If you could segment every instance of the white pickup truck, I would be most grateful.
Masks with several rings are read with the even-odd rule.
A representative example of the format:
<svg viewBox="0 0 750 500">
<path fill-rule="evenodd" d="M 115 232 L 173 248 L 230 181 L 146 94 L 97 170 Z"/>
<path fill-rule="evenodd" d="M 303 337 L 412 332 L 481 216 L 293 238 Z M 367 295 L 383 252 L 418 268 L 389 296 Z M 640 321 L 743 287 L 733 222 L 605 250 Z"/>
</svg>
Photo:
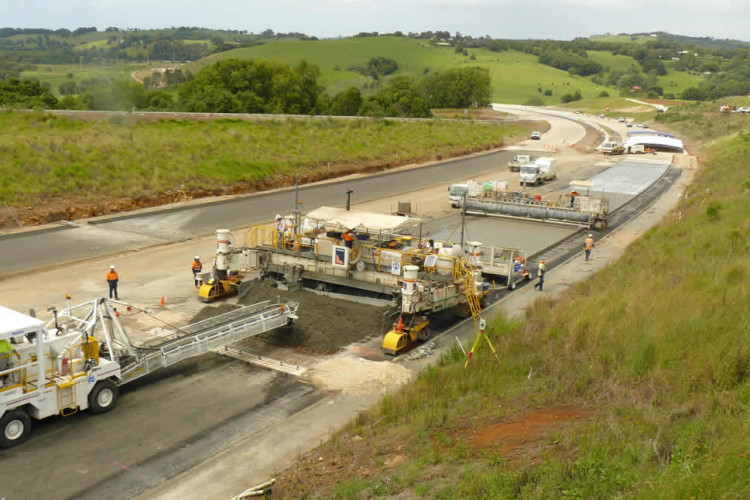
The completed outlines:
<svg viewBox="0 0 750 500">
<path fill-rule="evenodd" d="M 557 178 L 556 173 L 556 164 L 557 160 L 553 158 L 544 157 L 536 159 L 533 164 L 521 165 L 519 175 L 521 184 L 530 185 L 537 185 L 549 180 L 553 180 Z"/>
</svg>

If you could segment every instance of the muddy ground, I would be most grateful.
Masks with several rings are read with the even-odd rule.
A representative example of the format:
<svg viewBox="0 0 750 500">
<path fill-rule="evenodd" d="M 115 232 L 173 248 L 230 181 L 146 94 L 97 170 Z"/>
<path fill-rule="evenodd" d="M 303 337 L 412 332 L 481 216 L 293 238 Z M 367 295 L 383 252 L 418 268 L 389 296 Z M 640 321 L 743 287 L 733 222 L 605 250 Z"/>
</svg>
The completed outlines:
<svg viewBox="0 0 750 500">
<path fill-rule="evenodd" d="M 278 330 L 258 336 L 277 345 L 304 349 L 309 352 L 321 354 L 331 354 L 350 344 L 381 333 L 392 323 L 393 307 L 379 307 L 323 295 L 307 290 L 283 290 L 276 288 L 274 280 L 268 279 L 262 280 L 258 279 L 252 281 L 249 287 L 237 301 L 241 306 L 254 304 L 265 300 L 278 301 L 293 301 L 299 303 L 298 316 L 291 334 L 285 330 Z M 204 307 L 193 319 L 193 323 L 234 309 L 238 306 L 228 304 Z"/>
</svg>

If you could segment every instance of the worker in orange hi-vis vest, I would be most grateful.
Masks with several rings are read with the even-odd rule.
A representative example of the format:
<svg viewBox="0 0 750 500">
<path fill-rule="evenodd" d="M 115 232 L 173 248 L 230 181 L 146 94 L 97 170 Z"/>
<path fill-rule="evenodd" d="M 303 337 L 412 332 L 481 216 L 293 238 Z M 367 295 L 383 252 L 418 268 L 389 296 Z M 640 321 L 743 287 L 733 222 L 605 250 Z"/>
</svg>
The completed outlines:
<svg viewBox="0 0 750 500">
<path fill-rule="evenodd" d="M 114 300 L 119 300 L 117 288 L 118 287 L 119 277 L 114 265 L 111 265 L 108 272 L 106 276 L 106 280 L 109 286 L 109 298 L 112 299 L 114 294 Z"/>
<path fill-rule="evenodd" d="M 200 281 L 198 275 L 202 270 L 202 263 L 199 256 L 195 254 L 194 260 L 192 264 L 192 270 L 194 277 L 194 283 L 197 288 L 200 284 Z"/>
<path fill-rule="evenodd" d="M 590 257 L 591 251 L 594 247 L 594 241 L 593 236 L 590 232 L 587 237 L 584 241 L 584 245 L 585 261 L 588 261 Z"/>
</svg>

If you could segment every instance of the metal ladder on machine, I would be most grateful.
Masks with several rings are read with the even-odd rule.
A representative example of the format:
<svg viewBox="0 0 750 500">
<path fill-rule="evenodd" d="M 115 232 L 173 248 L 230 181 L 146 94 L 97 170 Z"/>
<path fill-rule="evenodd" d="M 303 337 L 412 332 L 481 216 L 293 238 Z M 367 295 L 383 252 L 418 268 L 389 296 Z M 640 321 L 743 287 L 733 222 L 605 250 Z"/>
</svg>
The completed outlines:
<svg viewBox="0 0 750 500">
<path fill-rule="evenodd" d="M 181 328 L 181 332 L 187 332 L 184 336 L 169 340 L 162 344 L 151 348 L 139 348 L 136 361 L 121 370 L 123 384 L 133 381 L 156 370 L 170 366 L 181 361 L 271 330 L 286 326 L 296 318 L 297 303 L 272 304 L 267 301 L 233 311 Z"/>
<path fill-rule="evenodd" d="M 478 332 L 476 336 L 471 349 L 467 356 L 465 367 L 467 367 L 474 353 L 478 351 L 483 341 L 486 341 L 490 347 L 498 363 L 501 363 L 496 351 L 485 331 L 485 320 L 481 318 L 481 305 L 480 300 L 477 294 L 472 266 L 465 259 L 458 259 L 458 269 L 464 285 L 464 290 L 473 320 Z"/>
</svg>

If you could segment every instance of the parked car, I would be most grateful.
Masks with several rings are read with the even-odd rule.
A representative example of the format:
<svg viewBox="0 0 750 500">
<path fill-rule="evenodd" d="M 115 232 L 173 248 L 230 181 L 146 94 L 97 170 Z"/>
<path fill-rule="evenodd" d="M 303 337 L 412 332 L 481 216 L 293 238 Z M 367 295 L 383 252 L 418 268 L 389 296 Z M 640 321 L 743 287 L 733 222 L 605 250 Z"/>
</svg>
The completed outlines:
<svg viewBox="0 0 750 500">
<path fill-rule="evenodd" d="M 650 128 L 649 127 L 648 123 L 644 123 L 643 122 L 642 127 L 648 129 L 646 128 Z"/>
<path fill-rule="evenodd" d="M 603 113 L 600 113 L 599 116 L 599 118 L 604 118 L 607 116 Z"/>
<path fill-rule="evenodd" d="M 530 136 L 531 140 L 541 140 L 541 132 L 537 131 L 533 131 Z"/>
<path fill-rule="evenodd" d="M 617 121 L 620 123 L 624 123 L 625 122 L 625 118 L 623 117 L 618 117 Z"/>
<path fill-rule="evenodd" d="M 636 126 L 639 128 L 643 128 L 643 123 L 639 122 Z"/>
</svg>

